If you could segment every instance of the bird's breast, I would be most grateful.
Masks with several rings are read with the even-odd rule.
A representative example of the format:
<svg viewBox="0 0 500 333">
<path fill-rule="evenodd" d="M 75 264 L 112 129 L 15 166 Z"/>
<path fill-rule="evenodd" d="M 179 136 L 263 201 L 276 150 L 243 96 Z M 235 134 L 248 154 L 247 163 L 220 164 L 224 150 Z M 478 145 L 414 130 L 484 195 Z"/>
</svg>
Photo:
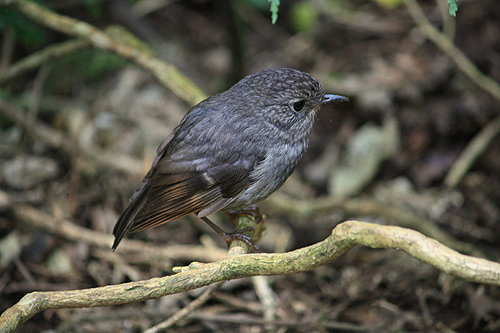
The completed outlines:
<svg viewBox="0 0 500 333">
<path fill-rule="evenodd" d="M 302 157 L 307 147 L 307 142 L 304 140 L 303 142 L 287 143 L 282 143 L 269 148 L 264 159 L 250 172 L 250 183 L 227 208 L 230 209 L 239 209 L 256 203 L 266 198 L 283 184 L 293 171 L 301 157 Z"/>
</svg>

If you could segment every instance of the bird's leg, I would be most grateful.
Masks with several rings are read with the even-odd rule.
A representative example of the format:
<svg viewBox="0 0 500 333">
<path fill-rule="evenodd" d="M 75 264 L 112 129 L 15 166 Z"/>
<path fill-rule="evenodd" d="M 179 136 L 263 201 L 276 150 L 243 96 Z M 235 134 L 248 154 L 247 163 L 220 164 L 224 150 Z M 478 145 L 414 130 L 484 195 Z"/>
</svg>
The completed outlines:
<svg viewBox="0 0 500 333">
<path fill-rule="evenodd" d="M 243 234 L 243 232 L 250 231 L 254 231 L 254 229 L 250 227 L 243 229 L 237 230 L 232 233 L 228 233 L 224 231 L 216 225 L 206 217 L 201 217 L 201 219 L 217 233 L 229 246 L 233 241 L 238 240 L 245 242 L 246 244 L 256 252 L 261 252 L 259 247 L 255 243 L 251 237 Z"/>
</svg>

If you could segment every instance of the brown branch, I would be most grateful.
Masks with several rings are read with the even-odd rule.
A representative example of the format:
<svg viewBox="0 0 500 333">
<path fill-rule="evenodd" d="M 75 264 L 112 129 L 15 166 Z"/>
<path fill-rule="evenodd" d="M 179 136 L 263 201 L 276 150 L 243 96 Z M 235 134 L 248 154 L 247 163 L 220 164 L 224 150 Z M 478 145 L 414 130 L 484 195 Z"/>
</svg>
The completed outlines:
<svg viewBox="0 0 500 333">
<path fill-rule="evenodd" d="M 197 298 L 188 305 L 177 312 L 166 320 L 144 331 L 144 333 L 154 333 L 165 330 L 171 327 L 181 320 L 185 318 L 212 298 L 212 297 L 222 286 L 224 282 L 220 282 L 210 286 Z"/>
<path fill-rule="evenodd" d="M 14 49 L 14 44 L 15 38 L 14 29 L 8 26 L 3 29 L 3 35 L 2 44 L 0 48 L 0 72 L 5 71 L 9 64 L 10 64 Z"/>
<path fill-rule="evenodd" d="M 0 332 L 10 332 L 37 313 L 47 309 L 109 306 L 152 299 L 201 287 L 217 282 L 258 275 L 281 275 L 294 274 L 310 270 L 336 259 L 358 244 L 374 248 L 398 249 L 447 273 L 463 279 L 479 283 L 500 285 L 500 264 L 483 259 L 463 255 L 446 247 L 438 242 L 415 231 L 398 227 L 384 226 L 354 221 L 347 221 L 337 226 L 329 237 L 323 241 L 307 247 L 290 252 L 278 254 L 258 254 L 234 255 L 249 250 L 240 244 L 232 245 L 227 256 L 220 261 L 206 264 L 195 264 L 175 275 L 135 282 L 88 289 L 57 292 L 34 292 L 26 295 L 15 305 L 4 312 L 0 318 Z"/>
<path fill-rule="evenodd" d="M 343 331 L 350 332 L 363 332 L 361 333 L 371 332 L 384 331 L 384 324 L 372 325 L 362 325 L 350 324 L 342 322 L 328 321 L 321 317 L 312 319 L 307 319 L 301 318 L 297 320 L 292 320 L 289 318 L 282 320 L 268 320 L 244 316 L 234 313 L 227 314 L 195 313 L 190 316 L 190 319 L 207 322 L 216 322 L 224 324 L 249 325 L 263 325 L 266 330 L 269 325 L 280 328 L 282 330 L 273 330 L 270 332 L 277 331 L 283 331 L 283 328 L 291 328 L 292 331 L 333 332 Z M 318 328 L 325 328 L 322 330 L 318 330 Z M 294 331 L 293 328 L 299 328 Z"/>
<path fill-rule="evenodd" d="M 454 163 L 448 172 L 444 180 L 445 185 L 449 187 L 454 187 L 458 186 L 462 179 L 495 138 L 500 134 L 500 116 L 499 116 L 493 120 L 478 133 L 473 138 Z"/>
<path fill-rule="evenodd" d="M 34 2 L 26 0 L 0 0 L 0 5 L 8 5 L 14 8 L 32 20 L 44 26 L 48 27 L 65 34 L 79 38 L 98 48 L 115 53 L 151 72 L 164 86 L 169 88 L 172 92 L 192 106 L 207 97 L 205 94 L 173 66 L 155 57 L 148 52 L 116 39 L 109 34 L 100 30 L 89 24 L 56 13 Z"/>
<path fill-rule="evenodd" d="M 90 42 L 82 39 L 75 39 L 66 41 L 48 46 L 39 51 L 29 55 L 0 71 L 0 84 L 12 79 L 19 75 L 35 69 L 39 67 L 46 62 L 69 55 L 91 46 Z M 142 43 L 124 29 L 118 26 L 110 26 L 103 31 L 116 40 L 127 41 L 129 45 L 134 46 L 140 45 Z"/>
<path fill-rule="evenodd" d="M 55 236 L 61 237 L 73 242 L 84 242 L 90 245 L 109 250 L 114 238 L 111 234 L 98 232 L 85 228 L 79 226 L 67 220 L 59 220 L 52 216 L 40 210 L 28 205 L 18 205 L 13 207 L 12 211 L 16 220 L 30 227 L 42 230 Z M 186 260 L 197 260 L 207 262 L 219 260 L 226 254 L 226 250 L 215 248 L 211 248 L 209 252 L 206 247 L 202 246 L 188 245 L 176 245 L 154 246 L 137 240 L 123 239 L 121 245 L 116 252 L 119 253 L 139 253 L 150 262 L 159 261 Z"/>
<path fill-rule="evenodd" d="M 71 40 L 50 46 L 49 46 L 40 51 L 30 55 L 15 63 L 5 68 L 0 74 L 0 84 L 1 84 L 19 75 L 28 71 L 33 70 L 49 60 L 62 57 L 65 55 L 71 54 L 90 45 L 88 42 L 81 40 Z"/>
<path fill-rule="evenodd" d="M 271 322 L 276 319 L 276 309 L 277 307 L 276 296 L 270 285 L 268 277 L 262 276 L 253 276 L 252 279 L 253 285 L 258 298 L 262 305 L 263 318 L 267 321 Z M 266 326 L 266 331 L 272 332 L 276 331 L 276 327 L 272 325 Z"/>
</svg>

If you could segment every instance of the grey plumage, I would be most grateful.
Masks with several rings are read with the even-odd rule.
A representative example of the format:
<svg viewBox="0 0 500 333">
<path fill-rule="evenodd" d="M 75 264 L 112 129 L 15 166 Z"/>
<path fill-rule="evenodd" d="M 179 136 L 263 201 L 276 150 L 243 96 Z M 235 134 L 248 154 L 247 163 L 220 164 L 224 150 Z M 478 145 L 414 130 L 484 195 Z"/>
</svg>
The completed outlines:
<svg viewBox="0 0 500 333">
<path fill-rule="evenodd" d="M 112 248 L 116 248 L 123 237 L 130 232 L 135 232 L 156 226 L 191 213 L 203 217 L 221 210 L 239 209 L 263 200 L 282 185 L 294 169 L 307 148 L 315 114 L 324 102 L 348 100 L 343 96 L 325 95 L 317 80 L 308 74 L 293 69 L 277 68 L 264 70 L 246 77 L 225 92 L 212 96 L 190 109 L 181 122 L 160 146 L 151 169 L 133 195 L 129 206 L 118 220 L 113 231 L 115 241 Z"/>
</svg>

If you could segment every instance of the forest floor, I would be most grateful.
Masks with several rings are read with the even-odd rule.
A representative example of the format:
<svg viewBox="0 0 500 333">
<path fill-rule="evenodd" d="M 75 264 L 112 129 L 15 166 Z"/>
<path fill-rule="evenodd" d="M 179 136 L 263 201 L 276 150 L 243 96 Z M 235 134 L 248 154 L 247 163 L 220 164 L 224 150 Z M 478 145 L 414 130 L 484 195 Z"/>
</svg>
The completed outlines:
<svg viewBox="0 0 500 333">
<path fill-rule="evenodd" d="M 348 96 L 351 102 L 325 108 L 316 118 L 309 149 L 292 176 L 279 191 L 261 204 L 267 230 L 259 244 L 264 252 L 284 252 L 323 241 L 337 224 L 348 219 L 413 228 L 463 253 L 500 262 L 500 136 L 493 136 L 461 176 L 452 173 L 466 148 L 488 128 L 497 134 L 500 100 L 460 70 L 460 55 L 444 53 L 416 24 L 405 5 L 390 9 L 369 0 L 282 2 L 277 23 L 272 26 L 267 1 L 261 9 L 256 1 L 173 1 L 154 8 L 117 1 L 63 3 L 51 0 L 43 2 L 58 13 L 76 18 L 103 29 L 111 25 L 123 25 L 150 47 L 152 52 L 174 66 L 209 95 L 222 91 L 245 75 L 270 67 L 292 67 L 309 73 L 320 81 L 325 91 Z M 114 224 L 153 160 L 158 145 L 180 121 L 190 105 L 161 85 L 151 73 L 112 54 L 87 47 L 6 80 L 0 79 L 0 275 L 0 311 L 7 309 L 29 292 L 89 288 L 174 274 L 171 267 L 216 259 L 227 246 L 194 215 L 128 237 L 156 246 L 178 244 L 204 250 L 191 253 L 176 253 L 171 260 L 157 261 L 140 252 L 110 251 L 111 243 L 99 246 L 62 233 L 49 232 L 16 215 L 15 208 L 28 206 L 58 221 L 65 219 L 94 232 L 96 238 L 110 236 Z M 476 284 L 448 275 L 399 251 L 357 246 L 336 261 L 302 274 L 267 277 L 275 304 L 268 309 L 256 291 L 256 279 L 246 278 L 226 282 L 206 304 L 168 330 L 175 332 L 228 332 L 393 331 L 492 332 L 500 330 L 500 288 Z M 173 315 L 201 293 L 197 290 L 134 304 L 100 308 L 46 310 L 21 325 L 18 332 L 141 332 Z M 483 74 L 500 83 L 500 1 L 460 1 L 456 20 L 449 16 L 447 7 L 428 1 L 421 3 L 427 17 Z M 1 69 L 69 37 L 26 21 L 17 24 L 0 26 L 2 50 Z M 300 215 L 287 207 L 287 197 L 301 203 L 328 197 L 339 198 L 351 203 Z M 222 215 L 213 219 L 229 230 L 231 226 Z M 0 11 L 0 15 L 22 20 L 18 15 Z M 408 214 L 415 217 L 415 223 L 402 222 Z M 24 116 L 14 122 L 15 114 Z"/>
</svg>

